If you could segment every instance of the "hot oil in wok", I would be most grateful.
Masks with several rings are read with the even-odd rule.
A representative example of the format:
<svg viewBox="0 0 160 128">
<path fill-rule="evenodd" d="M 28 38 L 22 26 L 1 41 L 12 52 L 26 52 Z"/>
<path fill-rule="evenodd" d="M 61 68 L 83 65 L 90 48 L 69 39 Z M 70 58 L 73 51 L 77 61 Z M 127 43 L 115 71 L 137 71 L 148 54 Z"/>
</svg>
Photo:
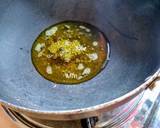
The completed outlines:
<svg viewBox="0 0 160 128">
<path fill-rule="evenodd" d="M 88 24 L 81 22 L 69 21 L 65 21 L 67 22 L 63 22 L 53 25 L 42 32 L 37 38 L 33 44 L 32 49 L 32 61 L 37 71 L 45 78 L 53 82 L 58 83 L 71 84 L 80 83 L 88 80 L 92 78 L 98 74 L 102 69 L 106 63 L 107 53 L 108 46 L 103 34 L 95 27 L 89 24 Z"/>
</svg>

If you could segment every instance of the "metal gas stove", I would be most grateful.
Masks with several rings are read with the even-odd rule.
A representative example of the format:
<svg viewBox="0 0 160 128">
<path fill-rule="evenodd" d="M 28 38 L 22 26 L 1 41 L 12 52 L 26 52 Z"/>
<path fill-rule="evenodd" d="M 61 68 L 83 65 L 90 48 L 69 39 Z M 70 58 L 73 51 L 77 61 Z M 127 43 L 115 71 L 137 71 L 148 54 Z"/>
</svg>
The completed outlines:
<svg viewBox="0 0 160 128">
<path fill-rule="evenodd" d="M 148 89 L 139 95 L 129 102 L 111 111 L 107 112 L 103 114 L 98 117 L 94 117 L 82 120 L 64 121 L 57 121 L 40 119 L 32 118 L 20 113 L 18 113 L 7 108 L 3 106 L 4 111 L 16 126 L 18 128 L 143 128 L 141 127 L 148 128 L 156 128 L 160 127 L 160 86 L 155 87 L 152 91 Z M 156 84 L 160 84 L 160 80 L 159 83 Z"/>
</svg>

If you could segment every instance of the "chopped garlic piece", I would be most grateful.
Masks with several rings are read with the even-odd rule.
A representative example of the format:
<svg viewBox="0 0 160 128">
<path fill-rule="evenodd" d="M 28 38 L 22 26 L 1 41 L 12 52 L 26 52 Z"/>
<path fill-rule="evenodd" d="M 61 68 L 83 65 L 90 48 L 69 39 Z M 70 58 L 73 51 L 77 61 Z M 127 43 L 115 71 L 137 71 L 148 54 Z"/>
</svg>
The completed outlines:
<svg viewBox="0 0 160 128">
<path fill-rule="evenodd" d="M 69 29 L 71 27 L 68 25 L 64 25 L 65 27 Z"/>
<path fill-rule="evenodd" d="M 43 43 L 38 43 L 35 48 L 35 51 L 40 52 L 41 51 L 44 46 L 45 48 L 45 44 Z"/>
<path fill-rule="evenodd" d="M 84 26 L 81 26 L 80 24 L 79 28 L 83 29 L 87 32 L 88 32 L 92 31 L 88 28 Z"/>
<path fill-rule="evenodd" d="M 87 28 L 85 30 L 86 32 L 90 32 L 91 30 Z"/>
<path fill-rule="evenodd" d="M 46 36 L 51 36 L 55 34 L 58 29 L 57 27 L 52 27 L 52 28 L 48 30 L 45 32 Z"/>
<path fill-rule="evenodd" d="M 82 75 L 86 75 L 90 74 L 91 70 L 90 68 L 85 68 L 82 74 Z"/>
<path fill-rule="evenodd" d="M 85 26 L 81 26 L 80 24 L 79 28 L 83 29 L 87 29 L 86 28 Z"/>
<path fill-rule="evenodd" d="M 97 41 L 93 41 L 93 44 L 92 42 L 93 46 L 97 46 L 98 44 L 98 42 Z"/>
<path fill-rule="evenodd" d="M 68 62 L 72 59 L 68 58 L 65 58 L 64 61 L 66 62 Z"/>
<path fill-rule="evenodd" d="M 80 76 L 77 78 L 79 80 L 83 78 L 84 77 Z"/>
<path fill-rule="evenodd" d="M 45 56 L 48 58 L 52 58 L 54 56 L 50 54 L 49 54 Z"/>
<path fill-rule="evenodd" d="M 38 53 L 38 57 L 41 57 L 43 54 L 45 50 L 44 48 L 43 50 Z"/>
<path fill-rule="evenodd" d="M 52 72 L 52 68 L 49 64 L 46 68 L 46 72 L 49 74 L 50 74 L 54 73 Z"/>
<path fill-rule="evenodd" d="M 67 73 L 64 74 L 66 78 L 69 78 L 69 74 Z"/>
<path fill-rule="evenodd" d="M 78 66 L 78 70 L 83 70 L 84 68 L 84 66 L 81 62 Z"/>
<path fill-rule="evenodd" d="M 77 78 L 77 74 L 73 73 L 66 73 L 64 74 L 66 78 L 71 78 L 74 79 L 72 78 L 76 79 Z"/>
<path fill-rule="evenodd" d="M 65 43 L 63 44 L 68 46 L 71 42 L 67 40 L 64 42 Z"/>
<path fill-rule="evenodd" d="M 88 57 L 92 60 L 97 60 L 98 58 L 98 57 L 97 53 L 91 53 L 93 54 L 88 54 Z"/>
<path fill-rule="evenodd" d="M 86 47 L 84 47 L 81 45 L 77 46 L 76 45 L 76 50 L 83 51 L 87 50 L 86 49 Z"/>
</svg>

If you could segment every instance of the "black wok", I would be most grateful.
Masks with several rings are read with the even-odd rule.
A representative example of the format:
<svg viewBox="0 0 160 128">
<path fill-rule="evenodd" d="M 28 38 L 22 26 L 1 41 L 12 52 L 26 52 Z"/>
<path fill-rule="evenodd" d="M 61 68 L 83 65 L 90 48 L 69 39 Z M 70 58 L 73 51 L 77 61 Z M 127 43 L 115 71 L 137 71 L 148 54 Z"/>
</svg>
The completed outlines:
<svg viewBox="0 0 160 128">
<path fill-rule="evenodd" d="M 0 3 L 0 102 L 4 105 L 18 111 L 35 115 L 35 116 L 43 114 L 47 116 L 43 118 L 66 119 L 63 115 L 68 115 L 72 118 L 79 118 L 96 115 L 110 107 L 110 108 L 119 105 L 135 96 L 146 88 L 150 82 L 157 77 L 160 66 L 160 0 L 77 0 L 1 0 Z M 94 25 L 100 29 L 108 37 L 110 44 L 110 59 L 106 67 L 102 72 L 92 79 L 78 85 L 61 85 L 55 84 L 43 78 L 35 69 L 31 60 L 31 50 L 32 44 L 39 33 L 47 27 L 58 22 L 64 21 L 65 20 L 74 20 L 83 21 Z M 78 113 L 79 117 L 75 117 Z M 145 80 L 150 76 L 150 79 Z"/>
</svg>

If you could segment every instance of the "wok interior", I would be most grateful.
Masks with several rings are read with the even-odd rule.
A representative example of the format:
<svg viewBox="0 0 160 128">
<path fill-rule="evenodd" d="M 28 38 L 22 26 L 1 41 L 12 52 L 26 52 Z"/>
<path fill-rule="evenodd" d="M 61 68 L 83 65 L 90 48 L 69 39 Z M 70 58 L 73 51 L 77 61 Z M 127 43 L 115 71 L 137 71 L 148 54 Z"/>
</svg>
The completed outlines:
<svg viewBox="0 0 160 128">
<path fill-rule="evenodd" d="M 141 0 L 143 1 L 136 0 L 132 1 L 128 0 L 123 1 L 111 0 L 90 0 L 86 1 L 80 0 L 60 0 L 62 1 L 54 0 L 49 1 L 41 0 L 29 0 L 31 1 L 19 0 L 15 1 L 9 0 L 0 0 L 0 42 L 1 46 L 0 55 L 0 99 L 16 105 L 43 111 L 68 110 L 89 107 L 110 101 L 123 95 L 134 89 L 144 82 L 145 78 L 151 75 L 158 70 L 160 63 L 159 49 L 160 47 L 160 2 L 155 0 L 152 1 L 148 0 Z M 67 85 L 58 85 L 46 80 L 37 73 L 31 62 L 31 47 L 33 42 L 40 32 L 50 25 L 65 20 L 76 20 L 90 23 L 96 26 L 105 33 L 109 40 L 111 49 L 110 60 L 105 69 L 94 78 L 84 83 L 77 85 L 65 86 Z"/>
</svg>

